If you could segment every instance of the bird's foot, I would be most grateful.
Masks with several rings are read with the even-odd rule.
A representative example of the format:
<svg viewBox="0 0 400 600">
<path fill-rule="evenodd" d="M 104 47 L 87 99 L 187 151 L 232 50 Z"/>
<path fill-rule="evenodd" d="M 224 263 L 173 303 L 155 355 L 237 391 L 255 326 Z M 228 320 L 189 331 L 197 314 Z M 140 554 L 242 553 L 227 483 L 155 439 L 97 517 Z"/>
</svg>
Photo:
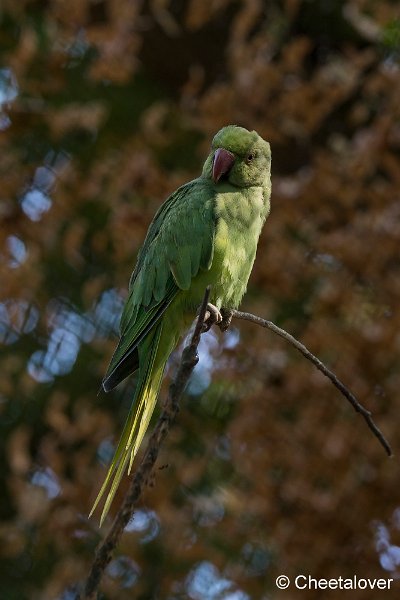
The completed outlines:
<svg viewBox="0 0 400 600">
<path fill-rule="evenodd" d="M 233 310 L 231 309 L 225 308 L 221 308 L 220 312 L 222 317 L 222 321 L 218 323 L 218 326 L 222 332 L 226 332 L 229 327 L 231 323 L 233 314 Z"/>
<path fill-rule="evenodd" d="M 221 313 L 218 308 L 214 305 L 208 302 L 202 329 L 203 333 L 208 331 L 215 324 L 219 325 L 223 322 L 223 317 Z"/>
</svg>

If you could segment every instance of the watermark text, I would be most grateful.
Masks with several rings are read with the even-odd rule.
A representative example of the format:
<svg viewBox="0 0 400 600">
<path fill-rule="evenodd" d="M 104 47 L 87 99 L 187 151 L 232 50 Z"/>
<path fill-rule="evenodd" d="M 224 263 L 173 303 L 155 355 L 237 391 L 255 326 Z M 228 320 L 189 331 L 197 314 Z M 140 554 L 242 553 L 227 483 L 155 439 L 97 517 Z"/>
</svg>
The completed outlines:
<svg viewBox="0 0 400 600">
<path fill-rule="evenodd" d="M 309 575 L 300 574 L 292 581 L 296 589 L 303 590 L 327 590 L 331 589 L 350 590 L 390 590 L 394 579 L 376 578 L 365 578 L 355 575 L 352 577 L 340 577 L 327 579 L 323 578 L 315 578 Z M 276 578 L 276 586 L 280 589 L 288 589 L 292 582 L 286 575 L 281 575 Z"/>
</svg>

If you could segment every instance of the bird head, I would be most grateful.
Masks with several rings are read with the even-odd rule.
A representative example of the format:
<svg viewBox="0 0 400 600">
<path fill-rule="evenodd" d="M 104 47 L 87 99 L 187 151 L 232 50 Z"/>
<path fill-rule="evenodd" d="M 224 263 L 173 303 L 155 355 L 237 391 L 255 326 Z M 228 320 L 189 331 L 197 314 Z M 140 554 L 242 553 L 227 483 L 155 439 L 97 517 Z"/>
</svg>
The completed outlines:
<svg viewBox="0 0 400 600">
<path fill-rule="evenodd" d="M 251 132 L 241 127 L 230 125 L 221 129 L 214 137 L 210 153 L 203 168 L 203 175 L 213 180 L 215 184 L 226 181 L 235 186 L 240 188 L 266 185 L 270 179 L 271 152 L 269 143 L 263 140 L 255 131 Z"/>
</svg>

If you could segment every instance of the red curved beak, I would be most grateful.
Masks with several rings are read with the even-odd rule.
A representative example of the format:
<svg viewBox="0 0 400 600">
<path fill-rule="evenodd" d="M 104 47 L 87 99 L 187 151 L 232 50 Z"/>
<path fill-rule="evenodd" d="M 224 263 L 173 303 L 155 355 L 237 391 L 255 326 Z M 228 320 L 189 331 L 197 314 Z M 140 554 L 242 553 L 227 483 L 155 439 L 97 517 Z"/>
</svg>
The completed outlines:
<svg viewBox="0 0 400 600">
<path fill-rule="evenodd" d="M 220 148 L 215 151 L 212 172 L 212 177 L 215 183 L 219 181 L 222 176 L 228 174 L 233 165 L 235 160 L 235 156 L 230 152 L 223 148 Z"/>
</svg>

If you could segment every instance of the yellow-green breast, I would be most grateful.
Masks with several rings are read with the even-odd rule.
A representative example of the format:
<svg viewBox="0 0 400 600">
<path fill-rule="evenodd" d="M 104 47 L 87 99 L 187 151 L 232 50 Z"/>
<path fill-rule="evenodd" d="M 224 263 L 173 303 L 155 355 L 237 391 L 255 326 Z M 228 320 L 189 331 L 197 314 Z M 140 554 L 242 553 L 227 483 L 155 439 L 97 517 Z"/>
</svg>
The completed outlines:
<svg viewBox="0 0 400 600">
<path fill-rule="evenodd" d="M 236 308 L 239 304 L 245 292 L 254 261 L 260 232 L 269 210 L 269 197 L 265 197 L 262 187 L 253 187 L 238 191 L 233 191 L 230 185 L 227 191 L 223 190 L 216 195 L 216 210 L 217 222 L 215 240 L 214 257 L 210 275 L 212 276 L 214 289 L 212 295 L 217 306 Z"/>
</svg>

